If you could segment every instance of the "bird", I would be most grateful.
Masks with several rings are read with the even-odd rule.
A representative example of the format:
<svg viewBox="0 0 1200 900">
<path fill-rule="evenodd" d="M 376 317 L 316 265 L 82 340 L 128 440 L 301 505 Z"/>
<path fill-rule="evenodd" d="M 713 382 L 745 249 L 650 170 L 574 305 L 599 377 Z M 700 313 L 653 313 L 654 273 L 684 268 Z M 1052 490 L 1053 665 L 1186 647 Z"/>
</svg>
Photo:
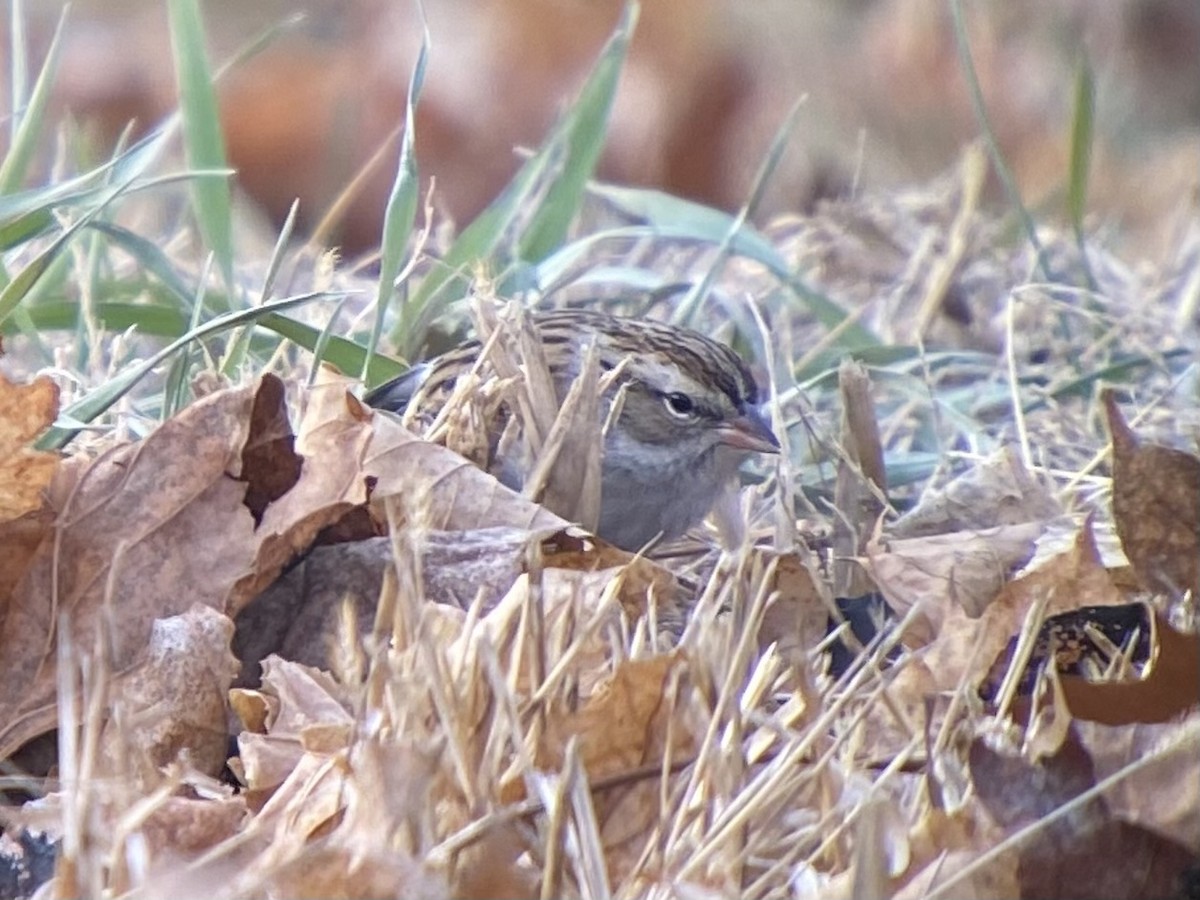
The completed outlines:
<svg viewBox="0 0 1200 900">
<path fill-rule="evenodd" d="M 747 363 L 730 347 L 695 330 L 648 319 L 614 315 L 594 310 L 565 309 L 527 313 L 530 324 L 539 341 L 559 404 L 582 369 L 588 346 L 595 346 L 601 373 L 613 373 L 616 390 L 607 390 L 598 411 L 603 424 L 618 394 L 621 398 L 616 417 L 604 431 L 600 469 L 600 508 L 596 535 L 632 553 L 678 537 L 705 518 L 733 478 L 746 455 L 778 453 L 780 445 L 764 414 L 762 392 Z M 484 345 L 471 339 L 444 354 L 417 365 L 368 392 L 363 400 L 371 407 L 405 415 L 406 420 L 429 424 L 448 400 L 459 378 L 476 366 Z M 506 485 L 518 490 L 527 471 L 500 458 L 486 466 Z M 503 421 L 492 424 L 492 452 L 497 452 Z M 501 419 L 512 414 L 502 408 Z"/>
</svg>

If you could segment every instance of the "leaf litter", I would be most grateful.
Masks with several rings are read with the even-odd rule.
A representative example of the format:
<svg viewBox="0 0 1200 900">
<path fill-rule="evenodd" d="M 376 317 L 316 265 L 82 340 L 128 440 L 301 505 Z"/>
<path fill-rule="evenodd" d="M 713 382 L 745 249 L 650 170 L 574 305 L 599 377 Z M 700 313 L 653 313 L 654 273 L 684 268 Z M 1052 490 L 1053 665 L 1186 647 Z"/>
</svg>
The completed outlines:
<svg viewBox="0 0 1200 900">
<path fill-rule="evenodd" d="M 1053 489 L 1048 467 L 1009 447 L 972 459 L 913 503 L 909 517 L 847 522 L 866 541 L 855 560 L 893 619 L 836 678 L 826 665 L 826 620 L 839 627 L 826 559 L 806 546 L 783 554 L 759 543 L 777 486 L 769 479 L 750 493 L 744 544 L 713 549 L 709 532 L 656 559 L 630 557 L 505 487 L 455 453 L 360 405 L 348 380 L 322 372 L 312 388 L 288 390 L 272 375 L 206 396 L 139 442 L 37 463 L 38 489 L 20 469 L 6 521 L 34 524 L 25 554 L 6 559 L 1 645 L 10 673 L 0 697 L 3 756 L 57 726 L 60 753 L 45 797 L 5 813 L 6 821 L 60 838 L 56 892 L 196 896 L 779 896 L 1068 896 L 1161 896 L 1175 890 L 1200 850 L 1195 798 L 1176 788 L 1191 773 L 1200 705 L 1188 494 L 1195 458 L 1175 449 L 1164 477 L 1109 397 L 1104 404 L 1114 443 L 1113 518 L 1136 581 L 1096 549 L 1107 520 L 1081 463 L 1069 490 Z M 1 411 L 15 458 L 55 413 L 41 393 Z M 590 450 L 551 439 L 573 474 L 558 482 L 548 462 L 544 498 L 587 519 L 588 498 L 570 488 Z M 1072 634 L 1102 647 L 1099 609 L 1131 610 L 1132 629 L 1088 665 L 1065 666 Z M 447 419 L 444 444 L 470 449 L 473 415 Z M 1068 522 L 1070 541 L 1040 553 Z M 518 353 L 520 328 L 500 348 Z M 1130 877 L 1114 883 L 1112 857 Z M 225 767 L 227 737 L 240 751 Z M 1068 634 L 1060 616 L 1083 616 Z"/>
</svg>

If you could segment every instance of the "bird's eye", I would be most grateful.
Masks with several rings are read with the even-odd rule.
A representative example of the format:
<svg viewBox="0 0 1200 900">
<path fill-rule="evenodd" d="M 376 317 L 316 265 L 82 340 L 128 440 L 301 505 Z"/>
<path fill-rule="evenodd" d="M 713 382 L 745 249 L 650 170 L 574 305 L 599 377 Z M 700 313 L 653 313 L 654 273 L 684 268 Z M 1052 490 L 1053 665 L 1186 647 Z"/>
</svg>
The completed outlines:
<svg viewBox="0 0 1200 900">
<path fill-rule="evenodd" d="M 693 400 L 684 393 L 676 392 L 664 394 L 663 400 L 666 407 L 671 414 L 679 418 L 692 418 L 695 413 L 695 406 Z"/>
</svg>

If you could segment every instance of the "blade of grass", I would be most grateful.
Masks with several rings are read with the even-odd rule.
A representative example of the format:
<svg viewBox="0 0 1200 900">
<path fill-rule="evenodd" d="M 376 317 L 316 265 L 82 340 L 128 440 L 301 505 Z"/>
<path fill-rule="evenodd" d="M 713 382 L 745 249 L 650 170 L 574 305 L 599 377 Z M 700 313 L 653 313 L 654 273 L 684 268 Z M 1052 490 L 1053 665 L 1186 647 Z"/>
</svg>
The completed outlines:
<svg viewBox="0 0 1200 900">
<path fill-rule="evenodd" d="M 13 33 L 13 45 L 13 127 L 11 144 L 0 167 L 0 196 L 16 190 L 24 181 L 31 161 L 39 144 L 45 119 L 46 108 L 57 69 L 62 36 L 68 12 L 67 7 L 62 11 L 45 60 L 28 100 L 23 96 L 24 88 L 15 83 L 19 78 L 23 83 L 25 66 L 23 25 L 20 5 L 13 6 L 14 31 L 20 30 L 21 34 Z"/>
<path fill-rule="evenodd" d="M 415 150 L 416 110 L 424 83 L 430 44 L 430 37 L 423 7 L 418 4 L 422 26 L 421 45 L 409 83 L 406 102 L 406 116 L 397 171 L 385 211 L 381 248 L 380 271 L 375 306 L 375 318 L 368 342 L 365 358 L 368 369 L 361 372 L 362 380 L 369 382 L 379 373 L 368 371 L 382 335 L 386 315 L 394 295 L 396 280 L 405 267 L 410 252 L 409 245 L 419 200 L 419 177 Z M 406 302 L 400 304 L 397 331 L 406 336 L 414 326 L 410 320 L 411 306 Z"/>
<path fill-rule="evenodd" d="M 261 327 L 274 331 L 294 343 L 311 351 L 323 361 L 333 364 L 341 371 L 347 373 L 362 372 L 366 363 L 367 349 L 353 341 L 330 334 L 322 339 L 328 329 L 318 329 L 285 316 L 274 314 L 261 319 L 258 323 Z M 407 370 L 407 365 L 377 353 L 371 363 L 371 371 L 384 380 L 398 375 Z"/>
<path fill-rule="evenodd" d="M 198 0 L 168 0 L 168 18 L 183 127 L 185 156 L 192 169 L 221 169 L 228 168 L 213 82 L 205 50 L 206 40 Z M 235 293 L 232 227 L 232 202 L 230 182 L 206 179 L 193 184 L 192 197 L 198 225 L 208 247 L 213 251 L 232 300 Z"/>
<path fill-rule="evenodd" d="M 131 182 L 133 178 L 144 173 L 157 158 L 167 143 L 162 133 L 154 133 L 134 145 L 114 159 L 85 174 L 53 186 L 0 196 L 0 250 L 8 249 L 50 229 L 54 224 L 53 209 L 66 206 L 79 206 L 96 201 L 116 182 Z M 141 187 L 129 187 L 131 192 Z"/>
<path fill-rule="evenodd" d="M 804 98 L 797 100 L 779 127 L 759 168 L 752 184 L 750 195 L 730 223 L 718 245 L 717 251 L 702 277 L 676 305 L 673 317 L 674 323 L 690 326 L 701 301 L 706 296 L 728 257 L 732 254 L 732 244 L 735 237 L 743 228 L 760 203 L 770 179 L 781 159 L 794 130 Z"/>
<path fill-rule="evenodd" d="M 112 406 L 140 380 L 184 347 L 195 341 L 215 335 L 250 322 L 259 321 L 280 311 L 316 300 L 342 296 L 326 292 L 312 292 L 270 302 L 258 307 L 226 313 L 185 334 L 148 358 L 108 381 L 62 412 L 63 419 L 72 424 L 52 426 L 36 443 L 37 449 L 48 450 L 62 449 L 81 429 Z"/>
<path fill-rule="evenodd" d="M 15 142 L 20 123 L 20 116 L 16 113 L 24 107 L 26 101 L 29 65 L 28 66 L 26 21 L 23 0 L 13 0 L 10 10 L 9 23 L 9 31 L 11 62 L 9 75 L 10 107 L 11 113 L 9 117 L 10 137 L 10 146 Z"/>
<path fill-rule="evenodd" d="M 1015 178 L 1004 157 L 988 116 L 986 106 L 971 52 L 960 0 L 949 0 L 959 61 L 966 82 L 974 113 L 990 157 L 1010 203 L 1020 222 L 1029 243 L 1036 255 L 1038 268 L 1046 281 L 1055 281 L 1044 249 L 1037 235 L 1034 221 L 1020 194 Z"/>
<path fill-rule="evenodd" d="M 292 234 L 298 208 L 298 200 L 293 202 L 288 217 L 280 231 L 274 246 L 258 301 L 259 305 L 269 299 L 273 284 Z M 219 367 L 220 372 L 230 378 L 243 367 L 250 353 L 254 329 L 253 325 L 247 325 L 237 331 L 227 345 L 225 353 Z M 197 297 L 198 302 L 203 297 Z"/>
<path fill-rule="evenodd" d="M 172 360 L 164 386 L 164 397 L 161 405 L 160 422 L 168 419 L 186 403 L 186 376 L 192 359 L 193 351 L 190 344 L 182 347 Z M 213 261 L 213 255 L 210 251 L 201 270 L 197 283 L 195 300 L 191 305 L 191 319 L 189 323 L 188 331 L 194 331 L 199 328 L 204 307 L 203 298 L 204 285 L 208 283 L 209 275 Z"/>
<path fill-rule="evenodd" d="M 441 265 L 430 271 L 405 305 L 405 328 L 393 327 L 389 337 L 403 359 L 411 360 L 423 342 L 428 327 L 450 303 L 464 294 L 466 284 L 453 282 L 466 269 L 489 261 L 494 271 L 507 269 L 512 261 L 509 255 L 500 253 L 513 223 L 527 215 L 529 239 L 519 238 L 519 245 L 535 259 L 541 259 L 557 245 L 552 239 L 559 231 L 573 188 L 565 187 L 560 191 L 551 183 L 531 214 L 528 201 L 556 162 L 562 163 L 560 175 L 569 173 L 573 180 L 583 168 L 583 159 L 593 144 L 584 139 L 596 124 L 598 110 L 610 102 L 597 82 L 611 91 L 616 85 L 610 81 L 617 55 L 623 54 L 628 37 L 617 33 L 606 47 L 579 95 L 589 108 L 580 110 L 579 102 L 556 124 L 537 153 L 525 161 L 500 194 L 465 228 L 445 255 Z M 631 27 L 638 6 L 630 4 L 622 18 L 622 27 Z M 578 162 L 561 152 L 562 147 L 572 148 L 571 139 L 578 128 L 578 137 L 573 148 L 580 157 Z"/>
<path fill-rule="evenodd" d="M 551 185 L 519 243 L 520 259 L 537 263 L 562 244 L 568 228 L 578 212 L 589 180 L 592 176 L 604 144 L 610 115 L 618 84 L 639 12 L 638 3 L 630 2 L 625 7 L 614 31 L 608 40 L 586 84 L 563 122 L 560 139 L 565 150 L 562 170 Z"/>
<path fill-rule="evenodd" d="M 1084 228 L 1084 217 L 1086 210 L 1087 187 L 1090 174 L 1094 137 L 1095 93 L 1094 76 L 1087 55 L 1082 54 L 1076 74 L 1070 150 L 1070 166 L 1068 175 L 1067 206 L 1068 215 L 1074 231 L 1087 284 L 1091 291 L 1099 290 L 1088 259 Z"/>
<path fill-rule="evenodd" d="M 123 331 L 135 327 L 140 334 L 156 337 L 175 338 L 186 332 L 188 327 L 187 312 L 179 307 L 158 303 L 116 301 L 105 299 L 95 305 L 94 317 L 107 331 Z M 18 314 L 26 313 L 29 326 L 38 332 L 68 330 L 76 327 L 79 320 L 79 305 L 73 298 L 65 299 L 56 298 L 28 307 L 20 306 L 0 329 L 3 334 L 12 334 L 20 328 L 16 320 Z M 101 282 L 101 296 L 110 297 L 112 289 L 130 285 L 130 281 L 124 280 L 120 284 Z M 142 281 L 142 289 L 132 293 L 142 296 L 151 286 Z"/>
<path fill-rule="evenodd" d="M 108 197 L 100 204 L 85 213 L 67 228 L 44 249 L 35 256 L 0 292 L 0 325 L 4 322 L 31 291 L 76 234 L 123 192 L 125 186 L 110 189 Z"/>
<path fill-rule="evenodd" d="M 159 245 L 123 227 L 110 222 L 91 222 L 89 227 L 104 234 L 114 246 L 118 246 L 136 260 L 141 270 L 154 276 L 168 291 L 171 296 L 179 301 L 180 310 L 187 311 L 195 298 L 184 282 L 176 268 Z"/>
</svg>

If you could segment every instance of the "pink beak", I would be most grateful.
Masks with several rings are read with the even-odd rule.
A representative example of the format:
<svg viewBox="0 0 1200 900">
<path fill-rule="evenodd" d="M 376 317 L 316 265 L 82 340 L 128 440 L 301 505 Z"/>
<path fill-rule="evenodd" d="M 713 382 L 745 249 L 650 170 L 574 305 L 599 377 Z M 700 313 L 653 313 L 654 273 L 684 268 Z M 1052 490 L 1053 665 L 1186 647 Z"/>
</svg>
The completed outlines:
<svg viewBox="0 0 1200 900">
<path fill-rule="evenodd" d="M 749 407 L 743 414 L 722 424 L 719 428 L 720 442 L 729 447 L 752 452 L 775 453 L 779 451 L 780 445 L 769 424 L 757 408 Z"/>
</svg>

